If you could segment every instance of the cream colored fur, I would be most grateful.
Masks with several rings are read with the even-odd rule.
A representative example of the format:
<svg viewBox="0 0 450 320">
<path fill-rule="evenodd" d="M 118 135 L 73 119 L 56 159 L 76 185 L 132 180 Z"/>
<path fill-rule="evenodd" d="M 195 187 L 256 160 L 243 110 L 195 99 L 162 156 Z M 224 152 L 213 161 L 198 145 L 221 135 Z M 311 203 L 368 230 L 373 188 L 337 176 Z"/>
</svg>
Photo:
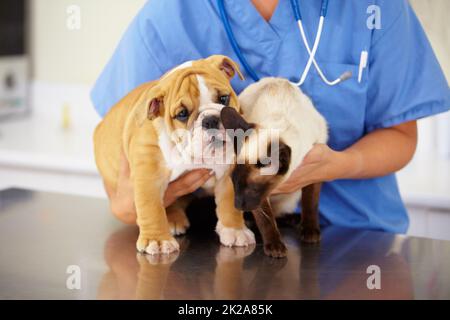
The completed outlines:
<svg viewBox="0 0 450 320">
<path fill-rule="evenodd" d="M 291 160 L 289 169 L 281 181 L 282 182 L 288 178 L 294 169 L 298 167 L 307 153 L 309 152 L 315 143 L 326 143 L 328 137 L 326 121 L 315 108 L 309 98 L 297 87 L 287 80 L 279 78 L 265 78 L 246 88 L 239 96 L 239 100 L 244 117 L 249 122 L 257 124 L 258 128 L 267 129 L 278 129 L 280 133 L 280 139 L 291 148 Z M 293 212 L 299 202 L 301 195 L 301 191 L 290 194 L 272 196 L 271 201 L 272 207 L 275 215 Z"/>
</svg>

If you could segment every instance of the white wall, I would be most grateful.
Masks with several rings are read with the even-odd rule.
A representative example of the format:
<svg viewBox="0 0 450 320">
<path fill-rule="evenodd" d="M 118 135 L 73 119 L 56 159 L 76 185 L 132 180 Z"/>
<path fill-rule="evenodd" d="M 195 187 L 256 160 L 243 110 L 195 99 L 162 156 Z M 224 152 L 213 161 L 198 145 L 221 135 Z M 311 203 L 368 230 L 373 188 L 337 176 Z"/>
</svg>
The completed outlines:
<svg viewBox="0 0 450 320">
<path fill-rule="evenodd" d="M 450 1 L 446 0 L 410 0 L 410 1 L 422 24 L 427 34 L 435 52 L 446 75 L 447 81 L 450 82 L 450 28 L 448 15 L 450 12 Z"/>
<path fill-rule="evenodd" d="M 450 1 L 446 0 L 410 0 L 422 24 L 423 25 L 446 76 L 448 82 L 450 82 L 450 27 L 447 16 L 450 11 Z M 419 141 L 415 159 L 422 158 L 429 158 L 431 154 L 439 159 L 445 159 L 450 162 L 450 114 L 449 112 L 430 118 L 424 119 L 418 122 L 419 126 Z M 450 198 L 450 190 L 446 191 Z"/>
<path fill-rule="evenodd" d="M 95 80 L 109 58 L 122 34 L 132 19 L 145 2 L 145 0 L 31 0 L 32 24 L 31 22 L 32 38 L 31 50 L 33 54 L 34 64 L 33 71 L 34 79 L 45 82 L 74 83 L 91 85 Z M 81 30 L 68 30 L 66 23 L 68 16 L 66 10 L 71 5 L 78 5 L 81 10 Z"/>
<path fill-rule="evenodd" d="M 133 17 L 146 1 L 142 0 L 32 0 L 32 50 L 34 54 L 34 78 L 41 81 L 92 84 L 111 55 L 117 43 L 125 29 Z M 450 29 L 448 25 L 446 13 L 450 12 L 450 0 L 413 0 L 411 1 L 427 31 L 434 48 L 446 73 L 447 79 L 450 79 Z M 66 10 L 69 5 L 78 5 L 81 10 L 81 30 L 71 31 L 66 26 L 67 15 Z"/>
</svg>

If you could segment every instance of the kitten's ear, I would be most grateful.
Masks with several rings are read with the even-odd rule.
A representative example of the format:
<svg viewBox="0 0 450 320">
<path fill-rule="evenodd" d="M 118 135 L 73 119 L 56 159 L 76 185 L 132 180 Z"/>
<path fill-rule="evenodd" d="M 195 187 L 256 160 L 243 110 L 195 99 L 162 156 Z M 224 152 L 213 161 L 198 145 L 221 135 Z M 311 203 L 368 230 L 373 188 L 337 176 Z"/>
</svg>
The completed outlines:
<svg viewBox="0 0 450 320">
<path fill-rule="evenodd" d="M 149 94 L 145 95 L 138 103 L 135 109 L 135 116 L 137 123 L 140 128 L 146 120 L 153 120 L 158 117 L 164 115 L 164 95 L 158 92 L 160 90 L 155 90 L 151 89 Z"/>
<path fill-rule="evenodd" d="M 220 114 L 221 120 L 225 128 L 226 129 L 230 129 L 235 130 L 242 129 L 244 132 L 255 127 L 255 124 L 251 123 L 248 123 L 237 110 L 231 107 L 223 107 Z"/>
<path fill-rule="evenodd" d="M 245 136 L 251 133 L 247 130 L 251 130 L 256 127 L 254 123 L 248 123 L 237 110 L 231 107 L 224 107 L 221 111 L 220 115 L 222 123 L 228 134 L 233 141 L 234 150 L 235 154 L 239 153 L 244 142 Z M 243 137 L 239 138 L 240 134 L 243 134 Z M 239 129 L 243 131 L 242 133 L 239 133 Z M 228 130 L 232 130 L 231 132 Z"/>
<path fill-rule="evenodd" d="M 228 57 L 223 55 L 213 55 L 209 57 L 208 56 L 207 60 L 212 61 L 218 69 L 224 72 L 226 76 L 230 79 L 234 77 L 236 73 L 238 74 L 240 79 L 244 81 L 244 76 L 243 76 L 237 63 Z"/>
</svg>

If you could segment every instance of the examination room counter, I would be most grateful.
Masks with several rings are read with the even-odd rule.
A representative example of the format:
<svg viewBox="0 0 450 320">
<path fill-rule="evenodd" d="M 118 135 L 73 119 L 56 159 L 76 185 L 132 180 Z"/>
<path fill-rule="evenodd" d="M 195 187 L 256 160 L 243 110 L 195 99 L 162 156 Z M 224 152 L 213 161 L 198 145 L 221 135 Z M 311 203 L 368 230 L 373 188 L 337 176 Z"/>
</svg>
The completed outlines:
<svg viewBox="0 0 450 320">
<path fill-rule="evenodd" d="M 450 299 L 450 242 L 370 231 L 349 229 L 331 226 L 323 229 L 321 245 L 305 245 L 300 242 L 296 230 L 285 221 L 280 228 L 289 251 L 287 259 L 273 259 L 265 256 L 259 238 L 256 247 L 242 248 L 221 247 L 213 230 L 214 214 L 206 213 L 201 204 L 192 205 L 188 214 L 209 217 L 199 221 L 193 216 L 191 231 L 179 239 L 181 253 L 167 256 L 148 256 L 137 254 L 135 247 L 137 227 L 120 224 L 111 214 L 106 200 L 77 196 L 9 189 L 0 192 L 0 299 Z M 380 282 L 374 280 L 378 274 Z"/>
</svg>

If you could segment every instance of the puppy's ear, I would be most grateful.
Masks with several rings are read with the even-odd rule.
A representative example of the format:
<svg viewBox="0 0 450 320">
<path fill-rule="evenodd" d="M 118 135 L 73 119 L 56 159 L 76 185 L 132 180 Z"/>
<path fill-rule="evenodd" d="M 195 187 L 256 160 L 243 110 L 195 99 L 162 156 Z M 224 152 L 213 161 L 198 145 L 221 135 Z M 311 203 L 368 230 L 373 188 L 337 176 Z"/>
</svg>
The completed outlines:
<svg viewBox="0 0 450 320">
<path fill-rule="evenodd" d="M 227 129 L 231 129 L 235 130 L 242 129 L 244 132 L 255 127 L 256 126 L 252 123 L 248 123 L 233 107 L 223 107 L 220 114 L 221 120 L 226 130 Z"/>
<path fill-rule="evenodd" d="M 163 96 L 158 96 L 160 97 L 145 98 L 139 103 L 135 110 L 135 116 L 137 123 L 140 128 L 146 120 L 152 120 L 163 114 Z"/>
<path fill-rule="evenodd" d="M 284 142 L 280 141 L 279 146 L 279 164 L 278 175 L 283 175 L 289 170 L 291 159 L 291 148 L 287 145 Z"/>
<path fill-rule="evenodd" d="M 210 61 L 211 61 L 218 69 L 224 72 L 226 76 L 230 79 L 234 77 L 236 72 L 238 74 L 240 79 L 244 81 L 244 78 L 241 72 L 239 67 L 233 60 L 226 56 L 220 55 L 213 55 L 206 59 Z"/>
</svg>

